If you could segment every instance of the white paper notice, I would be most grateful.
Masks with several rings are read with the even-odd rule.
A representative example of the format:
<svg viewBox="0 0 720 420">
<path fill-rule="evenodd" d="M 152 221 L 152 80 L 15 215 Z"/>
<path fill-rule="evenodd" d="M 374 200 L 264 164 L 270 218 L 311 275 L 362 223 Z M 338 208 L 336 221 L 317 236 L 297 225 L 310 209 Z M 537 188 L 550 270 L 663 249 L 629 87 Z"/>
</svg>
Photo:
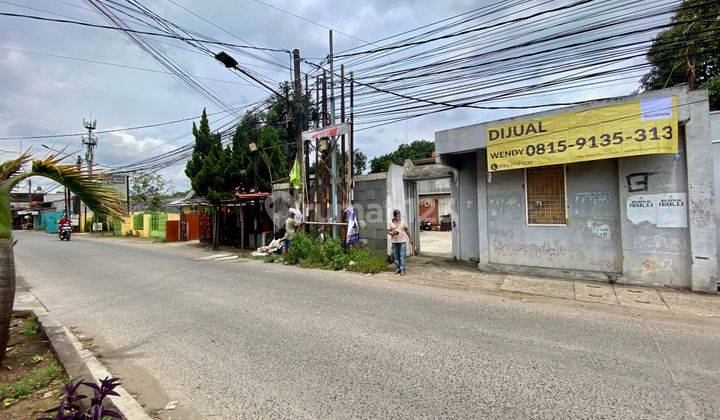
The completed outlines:
<svg viewBox="0 0 720 420">
<path fill-rule="evenodd" d="M 688 226 L 687 219 L 687 193 L 671 193 L 667 194 L 635 195 L 627 198 L 627 214 L 628 220 L 634 224 L 638 224 L 644 222 L 648 222 L 659 227 L 670 227 L 685 228 Z"/>
<path fill-rule="evenodd" d="M 656 204 L 657 220 L 656 227 L 676 227 L 685 228 L 688 226 L 687 219 L 687 197 L 685 193 L 675 193 L 671 194 L 665 194 L 657 195 Z"/>
<path fill-rule="evenodd" d="M 653 195 L 635 195 L 627 198 L 627 218 L 634 224 L 638 224 L 646 221 L 655 224 L 657 219 L 655 207 L 655 200 Z"/>
</svg>

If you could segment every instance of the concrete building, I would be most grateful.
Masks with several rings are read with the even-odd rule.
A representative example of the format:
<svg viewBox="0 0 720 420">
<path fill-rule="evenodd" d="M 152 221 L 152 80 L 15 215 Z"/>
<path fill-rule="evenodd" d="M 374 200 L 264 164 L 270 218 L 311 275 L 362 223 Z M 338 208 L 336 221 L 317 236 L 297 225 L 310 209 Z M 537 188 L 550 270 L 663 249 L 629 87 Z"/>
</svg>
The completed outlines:
<svg viewBox="0 0 720 420">
<path fill-rule="evenodd" d="M 707 92 L 675 88 L 622 97 L 436 132 L 437 163 L 453 169 L 453 253 L 456 258 L 478 262 L 479 269 L 497 271 L 608 280 L 634 284 L 659 284 L 709 292 L 717 292 L 717 242 L 714 190 L 719 171 L 713 169 L 712 139 L 720 139 L 715 124 L 712 136 Z M 567 139 L 568 144 L 559 141 L 553 130 L 553 145 L 524 143 L 525 139 L 544 136 L 542 122 L 564 120 L 577 124 L 573 129 L 594 125 L 602 135 Z M 601 114 L 610 109 L 624 106 L 641 109 L 634 117 L 644 127 L 634 133 L 617 128 L 625 117 L 587 123 L 582 116 L 589 113 Z M 512 136 L 523 147 L 490 155 L 493 163 L 488 165 L 488 142 L 492 150 Z M 664 138 L 676 149 L 671 152 L 632 151 Z M 558 165 L 553 154 L 560 145 L 573 152 L 573 159 Z M 648 128 L 649 120 L 675 117 L 675 125 Z M 671 103 L 671 107 L 651 108 L 659 103 Z M 538 165 L 541 157 L 551 163 Z M 525 152 L 527 156 L 511 156 Z"/>
</svg>

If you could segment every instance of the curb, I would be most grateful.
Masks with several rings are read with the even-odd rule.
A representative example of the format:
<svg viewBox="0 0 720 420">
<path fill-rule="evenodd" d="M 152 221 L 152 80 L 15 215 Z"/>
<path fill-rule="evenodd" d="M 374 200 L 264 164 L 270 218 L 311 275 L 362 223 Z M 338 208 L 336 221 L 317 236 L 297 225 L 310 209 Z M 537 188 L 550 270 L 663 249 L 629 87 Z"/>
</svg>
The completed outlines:
<svg viewBox="0 0 720 420">
<path fill-rule="evenodd" d="M 107 377 L 113 376 L 90 351 L 86 349 L 70 330 L 55 320 L 45 308 L 31 307 L 15 307 L 14 311 L 27 311 L 35 314 L 62 365 L 73 381 L 80 379 L 96 382 Z M 138 401 L 121 386 L 114 389 L 120 396 L 109 396 L 110 403 L 125 419 L 134 420 L 152 420 Z"/>
</svg>

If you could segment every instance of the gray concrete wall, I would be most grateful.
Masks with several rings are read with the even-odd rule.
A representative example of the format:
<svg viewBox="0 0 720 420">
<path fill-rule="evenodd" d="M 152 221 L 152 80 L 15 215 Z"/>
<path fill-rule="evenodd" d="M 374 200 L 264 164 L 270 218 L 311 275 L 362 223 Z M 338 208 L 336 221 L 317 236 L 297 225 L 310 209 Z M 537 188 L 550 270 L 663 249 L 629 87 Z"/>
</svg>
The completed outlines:
<svg viewBox="0 0 720 420">
<path fill-rule="evenodd" d="M 686 288 L 691 288 L 690 236 L 687 228 L 659 228 L 654 224 L 643 222 L 636 224 L 627 219 L 627 199 L 639 195 L 687 192 L 687 183 L 684 146 L 681 141 L 679 158 L 666 154 L 643 156 L 619 159 L 619 188 L 621 205 L 623 264 L 623 278 L 630 283 L 639 283 L 662 284 Z M 647 175 L 646 185 L 636 183 L 638 179 L 644 180 Z"/>
<path fill-rule="evenodd" d="M 477 152 L 468 153 L 449 156 L 445 163 L 456 169 L 457 176 L 453 179 L 452 202 L 452 219 L 453 257 L 466 261 L 479 261 L 478 210 L 478 186 L 477 163 Z"/>
<path fill-rule="evenodd" d="M 720 111 L 715 111 L 710 113 L 711 127 L 711 136 L 713 152 L 714 189 L 715 197 L 715 216 L 717 249 L 720 249 L 720 200 L 717 198 L 720 191 Z M 718 269 L 718 278 L 720 278 L 720 266 Z"/>
<path fill-rule="evenodd" d="M 380 174 L 369 174 L 355 177 L 355 207 L 360 228 L 360 242 L 364 244 L 376 254 L 383 257 L 387 255 L 388 242 L 386 228 L 388 219 L 386 210 L 387 206 L 387 178 L 385 173 Z"/>
<path fill-rule="evenodd" d="M 405 190 L 403 176 L 405 170 L 402 166 L 391 164 L 387 173 L 386 183 L 387 187 L 386 194 L 386 212 L 385 216 L 386 228 L 392 218 L 392 212 L 396 209 L 400 210 L 404 218 L 408 217 L 408 210 L 406 203 Z M 387 249 L 387 255 L 392 255 L 391 242 L 387 240 L 387 232 L 383 231 L 386 237 Z"/>
<path fill-rule="evenodd" d="M 493 264 L 534 266 L 570 270 L 583 270 L 609 272 L 620 272 L 621 266 L 619 259 L 619 225 L 616 160 L 604 160 L 566 165 L 566 203 L 568 222 L 566 226 L 534 226 L 526 224 L 527 201 L 525 187 L 525 170 L 515 170 L 493 173 L 487 189 L 488 253 L 489 262 Z"/>
<path fill-rule="evenodd" d="M 679 103 L 688 105 L 679 107 L 679 117 L 681 121 L 685 121 L 685 131 L 687 167 L 691 169 L 687 174 L 688 207 L 690 235 L 691 269 L 691 286 L 693 290 L 717 293 L 717 239 L 714 212 L 714 196 L 712 151 L 708 91 L 693 91 L 683 95 L 679 95 Z"/>
</svg>

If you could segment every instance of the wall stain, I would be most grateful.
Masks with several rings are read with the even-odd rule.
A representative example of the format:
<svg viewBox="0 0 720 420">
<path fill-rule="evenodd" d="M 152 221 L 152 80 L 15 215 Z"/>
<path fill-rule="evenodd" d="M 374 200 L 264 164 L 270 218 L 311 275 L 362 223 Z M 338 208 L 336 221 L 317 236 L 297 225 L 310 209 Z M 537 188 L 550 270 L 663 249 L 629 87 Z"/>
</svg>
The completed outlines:
<svg viewBox="0 0 720 420">
<path fill-rule="evenodd" d="M 704 225 L 708 224 L 712 221 L 713 217 L 713 201 L 710 197 L 698 200 L 691 200 L 690 213 L 690 219 L 699 224 Z"/>
</svg>

